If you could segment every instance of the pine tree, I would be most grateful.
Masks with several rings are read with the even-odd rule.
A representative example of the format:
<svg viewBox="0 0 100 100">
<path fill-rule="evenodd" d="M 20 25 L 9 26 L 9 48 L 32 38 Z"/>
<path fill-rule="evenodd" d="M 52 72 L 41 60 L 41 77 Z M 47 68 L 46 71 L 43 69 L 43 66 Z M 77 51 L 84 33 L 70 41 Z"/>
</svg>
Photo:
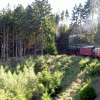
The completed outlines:
<svg viewBox="0 0 100 100">
<path fill-rule="evenodd" d="M 67 20 L 69 16 L 69 13 L 67 9 L 66 10 L 65 16 Z"/>
<path fill-rule="evenodd" d="M 24 15 L 23 11 L 24 13 L 24 9 L 22 5 L 20 5 L 15 9 L 14 14 L 15 19 L 16 29 L 17 27 L 20 33 L 19 37 L 20 39 L 20 63 L 22 63 L 22 30 L 24 26 L 23 19 Z"/>
<path fill-rule="evenodd" d="M 64 13 L 66 12 L 62 11 L 61 14 L 61 19 L 63 22 L 64 18 Z"/>
<path fill-rule="evenodd" d="M 97 36 L 97 40 L 98 42 L 96 43 L 100 44 L 100 0 L 98 0 L 98 29 Z"/>
<path fill-rule="evenodd" d="M 78 24 L 78 14 L 77 10 L 77 6 L 76 3 L 74 8 L 73 6 L 72 15 L 72 19 L 71 19 L 73 23 L 74 25 L 74 23 Z"/>
<path fill-rule="evenodd" d="M 52 25 L 50 20 L 49 19 L 45 19 L 44 28 L 45 28 L 44 31 L 45 36 L 44 39 L 44 47 L 48 52 L 50 54 L 57 54 L 58 53 L 57 50 L 55 42 L 54 33 L 52 31 Z"/>
<path fill-rule="evenodd" d="M 59 13 L 58 15 L 57 13 L 56 16 L 55 21 L 57 25 L 59 25 L 60 17 Z"/>
<path fill-rule="evenodd" d="M 77 10 L 78 16 L 78 24 L 81 24 L 82 18 L 82 10 L 83 8 L 81 3 L 80 3 Z"/>
</svg>

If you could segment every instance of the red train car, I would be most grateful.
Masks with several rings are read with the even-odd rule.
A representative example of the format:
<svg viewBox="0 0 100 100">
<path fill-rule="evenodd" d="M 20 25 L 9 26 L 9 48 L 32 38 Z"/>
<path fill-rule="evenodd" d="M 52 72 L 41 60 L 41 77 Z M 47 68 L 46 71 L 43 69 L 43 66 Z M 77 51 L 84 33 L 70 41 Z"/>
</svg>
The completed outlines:
<svg viewBox="0 0 100 100">
<path fill-rule="evenodd" d="M 90 56 L 94 58 L 95 57 L 96 58 L 100 58 L 100 46 L 86 46 L 82 47 L 76 46 L 71 46 L 69 45 L 66 50 L 66 54 L 69 55 L 76 55 L 80 56 L 78 55 L 85 56 Z"/>
<path fill-rule="evenodd" d="M 93 56 L 93 52 L 95 47 L 93 46 L 86 46 L 81 48 L 80 49 L 80 55 Z"/>
<path fill-rule="evenodd" d="M 95 51 L 94 55 L 95 53 L 95 57 L 100 57 L 100 46 L 96 47 L 95 46 L 94 53 Z"/>
</svg>

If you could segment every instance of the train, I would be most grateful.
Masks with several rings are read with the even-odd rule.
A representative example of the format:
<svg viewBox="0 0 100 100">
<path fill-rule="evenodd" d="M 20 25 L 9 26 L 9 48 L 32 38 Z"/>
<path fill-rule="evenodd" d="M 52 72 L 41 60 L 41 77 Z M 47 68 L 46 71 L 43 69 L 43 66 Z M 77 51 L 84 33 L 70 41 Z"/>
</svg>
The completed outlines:
<svg viewBox="0 0 100 100">
<path fill-rule="evenodd" d="M 84 56 L 89 56 L 95 58 L 100 58 L 100 46 L 79 46 L 69 45 L 68 47 L 67 45 L 66 53 L 67 55 L 71 55 Z"/>
</svg>

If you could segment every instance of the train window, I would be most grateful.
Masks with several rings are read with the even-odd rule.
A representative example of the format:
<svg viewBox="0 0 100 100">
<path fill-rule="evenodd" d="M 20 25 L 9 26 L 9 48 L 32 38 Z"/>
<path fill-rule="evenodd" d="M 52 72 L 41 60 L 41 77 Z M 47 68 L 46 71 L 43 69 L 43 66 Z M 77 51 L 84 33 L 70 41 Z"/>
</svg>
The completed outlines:
<svg viewBox="0 0 100 100">
<path fill-rule="evenodd" d="M 96 49 L 95 53 L 96 51 L 96 53 L 100 53 L 100 49 Z"/>
<path fill-rule="evenodd" d="M 98 53 L 100 53 L 100 49 L 98 49 Z"/>
</svg>

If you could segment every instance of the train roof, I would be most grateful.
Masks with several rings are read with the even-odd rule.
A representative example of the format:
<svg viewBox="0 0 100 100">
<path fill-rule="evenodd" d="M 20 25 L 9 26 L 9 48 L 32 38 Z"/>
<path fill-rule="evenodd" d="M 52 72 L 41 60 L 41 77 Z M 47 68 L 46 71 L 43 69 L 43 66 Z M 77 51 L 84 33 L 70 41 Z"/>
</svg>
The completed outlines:
<svg viewBox="0 0 100 100">
<path fill-rule="evenodd" d="M 96 48 L 100 48 L 100 45 L 96 46 L 94 47 Z"/>
<path fill-rule="evenodd" d="M 95 46 L 83 46 L 85 47 L 81 47 L 84 48 L 95 48 Z"/>
<path fill-rule="evenodd" d="M 99 46 L 82 46 L 74 45 L 70 45 L 66 47 L 69 49 L 73 49 L 86 48 L 92 48 L 92 49 L 96 48 L 100 48 L 100 44 Z"/>
<path fill-rule="evenodd" d="M 100 49 L 100 48 L 95 48 L 95 50 Z"/>
</svg>

